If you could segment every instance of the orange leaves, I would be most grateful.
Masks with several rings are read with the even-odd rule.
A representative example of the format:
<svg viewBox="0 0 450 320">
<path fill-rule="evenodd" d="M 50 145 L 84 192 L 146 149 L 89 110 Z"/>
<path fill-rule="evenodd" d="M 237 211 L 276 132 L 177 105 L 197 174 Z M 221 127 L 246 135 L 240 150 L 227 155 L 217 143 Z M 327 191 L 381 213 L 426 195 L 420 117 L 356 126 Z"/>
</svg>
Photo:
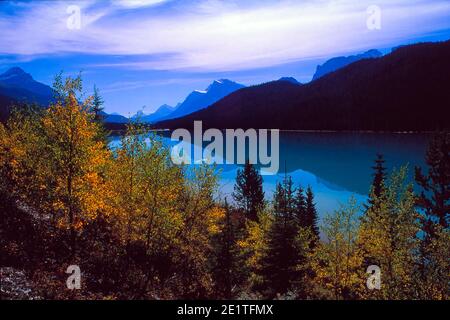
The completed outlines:
<svg viewBox="0 0 450 320">
<path fill-rule="evenodd" d="M 105 170 L 111 159 L 111 154 L 106 147 L 103 141 L 98 140 L 100 126 L 92 121 L 93 117 L 89 112 L 91 99 L 87 99 L 84 103 L 79 103 L 75 93 L 81 88 L 81 78 L 69 79 L 63 84 L 56 85 L 59 96 L 59 101 L 38 115 L 23 115 L 19 113 L 11 118 L 7 127 L 0 126 L 0 170 L 9 172 L 2 172 L 2 177 L 8 177 L 10 187 L 14 193 L 18 195 L 18 199 L 42 214 L 51 214 L 56 218 L 59 226 L 78 229 L 93 219 L 99 214 L 107 211 L 108 184 L 105 178 Z"/>
<path fill-rule="evenodd" d="M 219 225 L 219 221 L 225 216 L 225 210 L 216 206 L 207 211 L 206 218 L 208 219 L 207 224 L 207 228 L 208 232 L 212 235 L 219 233 L 220 229 Z"/>
</svg>

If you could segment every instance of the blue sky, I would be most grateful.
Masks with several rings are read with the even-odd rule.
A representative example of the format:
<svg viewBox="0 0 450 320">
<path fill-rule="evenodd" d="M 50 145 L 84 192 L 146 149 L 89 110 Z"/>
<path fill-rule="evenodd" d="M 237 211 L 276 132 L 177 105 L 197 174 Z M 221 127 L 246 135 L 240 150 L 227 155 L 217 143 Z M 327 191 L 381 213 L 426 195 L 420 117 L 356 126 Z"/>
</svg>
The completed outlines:
<svg viewBox="0 0 450 320">
<path fill-rule="evenodd" d="M 12 66 L 19 66 L 32 74 L 36 80 L 50 84 L 54 75 L 61 70 L 73 75 L 82 69 L 87 94 L 96 83 L 106 101 L 106 111 L 130 115 L 145 106 L 144 112 L 149 113 L 165 102 L 174 105 L 195 89 L 205 89 L 214 79 L 227 78 L 248 85 L 256 84 L 291 75 L 303 83 L 310 80 L 318 64 L 333 56 L 354 54 L 374 48 L 387 52 L 393 47 L 414 42 L 446 40 L 450 38 L 450 1 L 446 0 L 298 0 L 294 1 L 256 0 L 235 1 L 203 0 L 142 0 L 92 1 L 0 1 L 0 72 Z M 375 4 L 380 10 L 380 29 L 367 28 L 367 22 L 373 12 L 369 8 Z M 71 6 L 80 9 L 79 21 Z M 80 21 L 80 28 L 74 27 L 74 22 Z"/>
</svg>

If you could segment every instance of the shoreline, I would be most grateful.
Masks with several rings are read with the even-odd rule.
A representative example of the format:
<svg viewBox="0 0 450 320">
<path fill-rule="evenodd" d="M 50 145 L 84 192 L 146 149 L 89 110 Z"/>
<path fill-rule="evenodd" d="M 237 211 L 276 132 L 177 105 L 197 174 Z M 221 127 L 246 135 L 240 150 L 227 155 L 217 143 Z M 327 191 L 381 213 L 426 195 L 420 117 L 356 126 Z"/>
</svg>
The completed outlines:
<svg viewBox="0 0 450 320">
<path fill-rule="evenodd" d="M 264 128 L 270 131 L 271 130 L 279 130 L 279 132 L 296 133 L 352 133 L 359 134 L 363 133 L 368 134 L 433 134 L 437 132 L 442 132 L 440 131 L 401 131 L 403 130 L 395 131 L 386 131 L 364 130 L 315 130 L 293 129 L 284 129 Z M 112 136 L 122 135 L 127 129 L 120 129 L 118 130 L 110 130 Z M 148 132 L 171 132 L 177 129 L 149 129 Z M 243 128 L 227 128 L 225 129 L 219 129 L 220 131 L 224 131 L 228 129 L 237 130 Z M 187 129 L 190 133 L 194 129 L 178 128 L 181 129 Z M 262 128 L 257 128 L 254 130 L 259 130 Z M 444 132 L 448 132 L 448 130 L 443 130 Z M 248 129 L 243 129 L 244 131 Z"/>
</svg>

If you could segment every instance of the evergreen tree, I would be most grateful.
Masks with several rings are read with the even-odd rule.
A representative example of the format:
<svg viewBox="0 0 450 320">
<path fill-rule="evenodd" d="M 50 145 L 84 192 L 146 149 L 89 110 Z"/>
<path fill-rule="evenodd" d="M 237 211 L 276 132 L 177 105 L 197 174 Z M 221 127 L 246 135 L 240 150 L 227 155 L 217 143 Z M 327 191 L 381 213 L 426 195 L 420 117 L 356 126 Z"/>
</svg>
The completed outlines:
<svg viewBox="0 0 450 320">
<path fill-rule="evenodd" d="M 268 235 L 267 248 L 266 252 L 262 260 L 262 273 L 263 283 L 261 288 L 268 298 L 272 298 L 279 294 L 284 294 L 292 289 L 294 282 L 299 278 L 297 267 L 300 258 L 297 249 L 296 241 L 299 230 L 299 226 L 296 222 L 295 209 L 296 208 L 295 193 L 291 177 L 286 177 L 282 183 L 278 183 L 276 189 L 274 196 L 274 214 L 275 218 Z"/>
<path fill-rule="evenodd" d="M 242 210 L 247 218 L 257 222 L 258 216 L 258 212 L 262 210 L 265 204 L 264 199 L 264 194 L 262 184 L 262 177 L 256 168 L 247 161 L 243 170 L 238 170 L 234 191 L 232 195 L 238 209 Z"/>
<path fill-rule="evenodd" d="M 304 191 L 300 185 L 296 192 L 295 203 L 295 213 L 297 222 L 301 228 L 307 226 L 306 211 L 306 198 L 304 192 Z"/>
<path fill-rule="evenodd" d="M 423 230 L 428 236 L 432 236 L 434 227 L 436 223 L 445 229 L 449 227 L 450 205 L 450 133 L 443 133 L 434 137 L 430 144 L 426 157 L 426 162 L 429 167 L 428 173 L 425 176 L 420 167 L 416 167 L 415 176 L 416 181 L 422 189 L 417 201 L 418 206 L 424 210 L 425 215 L 423 218 Z"/>
<path fill-rule="evenodd" d="M 108 144 L 108 137 L 110 133 L 104 126 L 103 122 L 104 118 L 104 115 L 102 114 L 104 109 L 103 104 L 104 106 L 104 101 L 102 97 L 99 92 L 98 88 L 94 85 L 94 92 L 92 98 L 92 112 L 94 115 L 94 121 L 99 124 L 100 129 L 97 136 L 97 139 L 102 142 L 106 145 Z"/>
<path fill-rule="evenodd" d="M 375 165 L 371 167 L 374 171 L 372 184 L 368 201 L 368 205 L 364 205 L 366 209 L 375 204 L 375 198 L 380 198 L 382 194 L 385 187 L 386 173 L 386 167 L 384 166 L 385 162 L 383 155 L 379 152 L 375 161 Z"/>
<path fill-rule="evenodd" d="M 104 101 L 99 92 L 98 88 L 94 85 L 94 90 L 92 104 L 92 112 L 93 112 L 95 116 L 94 120 L 100 122 L 103 118 L 101 114 L 104 109 L 103 104 L 104 106 Z"/>
<path fill-rule="evenodd" d="M 448 257 L 448 253 L 450 234 L 449 224 L 450 204 L 450 133 L 442 133 L 435 136 L 432 140 L 426 155 L 426 162 L 429 167 L 428 173 L 425 175 L 419 167 L 416 167 L 415 178 L 422 190 L 420 194 L 416 199 L 416 203 L 421 210 L 420 218 L 421 222 L 421 229 L 425 235 L 421 238 L 420 249 L 420 257 L 418 267 L 418 288 L 421 299 L 448 299 L 450 290 L 448 279 L 448 270 L 450 270 L 450 263 Z"/>
<path fill-rule="evenodd" d="M 236 242 L 235 227 L 232 220 L 232 210 L 225 198 L 224 210 L 225 208 L 225 214 L 219 225 L 220 231 L 215 238 L 216 238 L 216 258 L 214 271 L 216 291 L 217 296 L 227 299 L 232 299 L 232 290 L 233 286 L 236 282 L 237 273 L 236 262 Z"/>
<path fill-rule="evenodd" d="M 311 187 L 308 187 L 306 193 L 306 224 L 303 226 L 310 229 L 314 238 L 318 240 L 319 239 L 319 235 L 318 218 L 317 211 L 315 206 L 314 195 L 312 190 Z"/>
</svg>

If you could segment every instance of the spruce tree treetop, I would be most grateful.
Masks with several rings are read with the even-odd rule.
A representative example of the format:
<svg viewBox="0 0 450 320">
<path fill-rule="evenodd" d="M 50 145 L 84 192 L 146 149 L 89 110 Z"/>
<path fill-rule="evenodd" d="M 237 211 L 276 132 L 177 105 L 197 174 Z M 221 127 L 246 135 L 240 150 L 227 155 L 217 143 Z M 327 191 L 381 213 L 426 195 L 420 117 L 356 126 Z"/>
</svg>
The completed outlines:
<svg viewBox="0 0 450 320">
<path fill-rule="evenodd" d="M 431 233 L 432 224 L 438 223 L 445 229 L 449 227 L 450 205 L 450 133 L 440 133 L 432 139 L 426 157 L 426 162 L 429 167 L 428 173 L 424 174 L 419 166 L 415 168 L 415 177 L 416 181 L 422 189 L 422 191 L 417 200 L 417 205 L 425 210 L 425 233 Z"/>
<path fill-rule="evenodd" d="M 103 99 L 99 93 L 98 89 L 94 84 L 94 89 L 92 105 L 92 111 L 95 115 L 95 120 L 98 121 L 102 119 L 101 113 L 104 109 L 103 104 L 104 106 L 104 101 Z"/>
<path fill-rule="evenodd" d="M 238 209 L 242 210 L 247 218 L 257 222 L 258 219 L 258 212 L 263 209 L 265 204 L 264 199 L 264 194 L 262 185 L 263 181 L 261 175 L 255 167 L 247 161 L 243 169 L 238 170 L 236 179 L 236 183 L 234 187 L 234 191 L 232 195 Z"/>
<path fill-rule="evenodd" d="M 385 186 L 386 174 L 385 159 L 381 153 L 377 153 L 377 157 L 375 160 L 375 165 L 371 167 L 374 171 L 373 177 L 374 175 L 373 181 L 371 187 L 368 203 L 370 204 L 365 206 L 367 208 L 374 205 L 377 199 L 381 197 L 383 193 Z"/>
<path fill-rule="evenodd" d="M 306 227 L 309 227 L 314 235 L 318 240 L 319 236 L 318 217 L 317 210 L 315 206 L 314 194 L 313 193 L 312 189 L 309 185 L 306 192 Z"/>
</svg>

